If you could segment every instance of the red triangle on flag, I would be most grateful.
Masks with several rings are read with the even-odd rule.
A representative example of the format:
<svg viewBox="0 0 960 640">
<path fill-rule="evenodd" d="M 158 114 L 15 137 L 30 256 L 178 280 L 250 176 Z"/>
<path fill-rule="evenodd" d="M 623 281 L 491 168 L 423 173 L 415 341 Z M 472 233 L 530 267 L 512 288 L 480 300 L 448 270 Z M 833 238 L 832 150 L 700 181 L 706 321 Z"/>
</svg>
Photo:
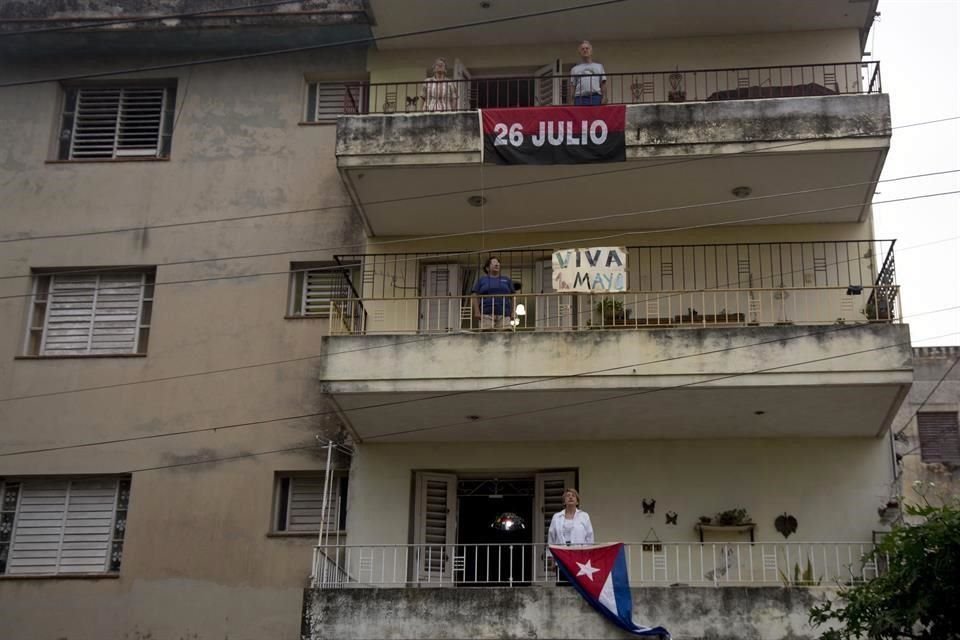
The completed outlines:
<svg viewBox="0 0 960 640">
<path fill-rule="evenodd" d="M 603 586 L 612 570 L 623 543 L 615 543 L 610 545 L 579 547 L 550 546 L 550 552 L 576 582 L 594 598 L 598 599 Z"/>
</svg>

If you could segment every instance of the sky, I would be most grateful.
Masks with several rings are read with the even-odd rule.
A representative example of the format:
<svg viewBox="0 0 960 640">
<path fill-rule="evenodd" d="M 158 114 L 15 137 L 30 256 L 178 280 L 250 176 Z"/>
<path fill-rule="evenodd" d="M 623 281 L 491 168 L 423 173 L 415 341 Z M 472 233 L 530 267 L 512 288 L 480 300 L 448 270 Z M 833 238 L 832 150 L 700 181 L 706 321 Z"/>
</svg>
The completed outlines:
<svg viewBox="0 0 960 640">
<path fill-rule="evenodd" d="M 866 50 L 872 54 L 865 59 L 880 61 L 883 89 L 890 96 L 893 127 L 951 116 L 960 116 L 960 0 L 879 0 L 880 15 L 867 42 Z M 898 283 L 900 287 L 905 321 L 910 324 L 913 346 L 960 345 L 960 309 L 920 315 L 912 315 L 960 305 L 960 194 L 874 206 L 876 238 L 896 239 L 895 252 Z M 948 122 L 895 130 L 881 179 L 960 168 L 960 119 Z M 878 185 L 875 201 L 960 189 L 960 173 Z"/>
</svg>

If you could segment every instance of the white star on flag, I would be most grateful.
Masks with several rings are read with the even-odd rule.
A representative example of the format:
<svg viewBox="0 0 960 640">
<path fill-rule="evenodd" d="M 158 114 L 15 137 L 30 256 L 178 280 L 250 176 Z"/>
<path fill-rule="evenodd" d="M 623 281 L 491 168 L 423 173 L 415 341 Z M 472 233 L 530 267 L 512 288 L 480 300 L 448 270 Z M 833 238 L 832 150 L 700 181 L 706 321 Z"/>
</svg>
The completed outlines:
<svg viewBox="0 0 960 640">
<path fill-rule="evenodd" d="M 580 569 L 577 575 L 577 577 L 585 575 L 593 582 L 593 574 L 601 569 L 592 567 L 591 560 L 588 559 L 588 562 L 584 564 L 578 562 L 576 563 Z"/>
</svg>

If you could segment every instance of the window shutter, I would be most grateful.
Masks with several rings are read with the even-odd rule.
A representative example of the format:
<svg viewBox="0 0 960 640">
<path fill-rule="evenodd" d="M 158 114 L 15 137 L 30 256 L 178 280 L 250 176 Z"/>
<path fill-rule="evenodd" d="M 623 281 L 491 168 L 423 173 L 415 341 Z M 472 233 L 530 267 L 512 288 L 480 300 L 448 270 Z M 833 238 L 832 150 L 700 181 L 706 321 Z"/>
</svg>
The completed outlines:
<svg viewBox="0 0 960 640">
<path fill-rule="evenodd" d="M 575 472 L 571 471 L 566 472 L 542 473 L 536 475 L 535 492 L 535 506 L 541 511 L 538 518 L 535 513 L 534 542 L 538 544 L 545 543 L 553 515 L 563 509 L 563 494 L 565 489 L 574 487 L 575 479 Z"/>
<path fill-rule="evenodd" d="M 428 583 L 448 580 L 450 573 L 450 547 L 455 541 L 456 501 L 456 476 L 450 474 L 418 473 L 417 478 L 417 534 L 416 538 L 419 570 L 422 580 Z"/>
<path fill-rule="evenodd" d="M 56 573 L 65 516 L 69 483 L 65 481 L 23 483 L 6 573 L 13 575 L 23 574 Z"/>
<path fill-rule="evenodd" d="M 139 324 L 139 316 L 142 305 L 144 277 L 143 273 L 120 273 L 116 274 L 51 275 L 48 309 L 43 339 L 42 355 L 101 354 L 136 353 Z"/>
<path fill-rule="evenodd" d="M 81 88 L 78 92 L 70 148 L 69 159 L 111 159 L 121 157 L 159 157 L 161 153 L 165 103 L 168 91 L 166 87 L 117 87 L 113 88 Z"/>
<path fill-rule="evenodd" d="M 359 82 L 318 82 L 309 84 L 308 91 L 308 119 L 313 122 L 322 123 L 335 123 L 338 116 L 345 114 L 360 114 L 366 112 L 366 89 L 364 84 Z"/>
<path fill-rule="evenodd" d="M 59 573 L 93 573 L 105 571 L 110 548 L 117 489 L 117 482 L 113 480 L 83 480 L 71 482 L 62 543 L 62 547 L 59 565 Z"/>
<path fill-rule="evenodd" d="M 321 316 L 325 317 L 329 315 L 332 299 L 347 297 L 347 289 L 343 273 L 339 271 L 326 269 L 327 270 L 312 270 L 305 273 L 302 301 L 303 307 L 301 311 L 302 315 Z"/>
<path fill-rule="evenodd" d="M 920 412 L 917 417 L 922 461 L 931 463 L 938 462 L 960 463 L 960 429 L 957 412 Z"/>
<path fill-rule="evenodd" d="M 325 531 L 337 531 L 339 527 L 338 501 L 340 485 L 339 477 L 332 478 L 333 487 L 328 498 L 326 518 L 322 517 L 324 478 L 320 477 L 315 478 L 295 477 L 290 478 L 290 486 L 287 531 L 296 532 L 318 532 L 323 519 Z"/>
</svg>

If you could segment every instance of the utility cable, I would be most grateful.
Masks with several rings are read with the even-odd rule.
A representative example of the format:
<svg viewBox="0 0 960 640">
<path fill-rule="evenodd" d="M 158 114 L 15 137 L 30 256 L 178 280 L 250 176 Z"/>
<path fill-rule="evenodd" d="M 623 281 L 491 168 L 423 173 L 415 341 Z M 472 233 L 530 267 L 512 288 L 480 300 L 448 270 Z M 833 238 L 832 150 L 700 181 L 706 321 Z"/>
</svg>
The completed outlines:
<svg viewBox="0 0 960 640">
<path fill-rule="evenodd" d="M 902 426 L 893 436 L 896 437 L 902 434 L 908 427 L 921 410 L 928 402 L 958 364 L 960 364 L 960 356 L 958 356 L 950 367 L 946 369 L 943 374 L 921 403 L 912 413 L 907 419 Z M 906 455 L 913 452 L 916 448 L 906 453 L 901 455 Z"/>
<path fill-rule="evenodd" d="M 496 420 L 568 408 L 568 407 L 616 400 L 626 397 L 692 387 L 712 382 L 810 364 L 902 346 L 910 342 L 903 342 L 841 354 L 750 371 L 731 374 L 705 380 L 654 389 L 645 389 L 641 391 L 612 397 L 567 404 L 479 419 L 463 423 L 452 423 L 377 435 L 371 439 L 458 426 L 492 420 Z M 315 449 L 318 445 L 314 444 L 306 446 L 295 446 L 228 456 L 203 459 L 165 465 L 159 465 L 125 470 L 125 473 L 134 473 L 250 458 L 279 453 Z M 931 339 L 957 334 L 957 331 L 943 336 L 937 336 Z"/>
<path fill-rule="evenodd" d="M 417 398 L 380 403 L 347 409 L 313 412 L 276 418 L 184 430 L 90 442 L 0 453 L 0 457 L 47 452 L 175 436 L 232 429 L 344 413 L 351 413 L 366 410 L 435 400 L 475 393 L 487 392 L 564 379 L 577 378 L 626 369 L 712 355 L 810 337 L 817 337 L 836 332 L 862 328 L 869 325 L 858 324 L 856 325 L 845 325 L 793 336 L 784 337 L 742 345 L 669 357 L 645 362 L 631 363 L 601 369 L 544 377 L 478 389 L 464 390 Z M 960 305 L 908 316 L 926 315 L 959 309 Z"/>
</svg>

